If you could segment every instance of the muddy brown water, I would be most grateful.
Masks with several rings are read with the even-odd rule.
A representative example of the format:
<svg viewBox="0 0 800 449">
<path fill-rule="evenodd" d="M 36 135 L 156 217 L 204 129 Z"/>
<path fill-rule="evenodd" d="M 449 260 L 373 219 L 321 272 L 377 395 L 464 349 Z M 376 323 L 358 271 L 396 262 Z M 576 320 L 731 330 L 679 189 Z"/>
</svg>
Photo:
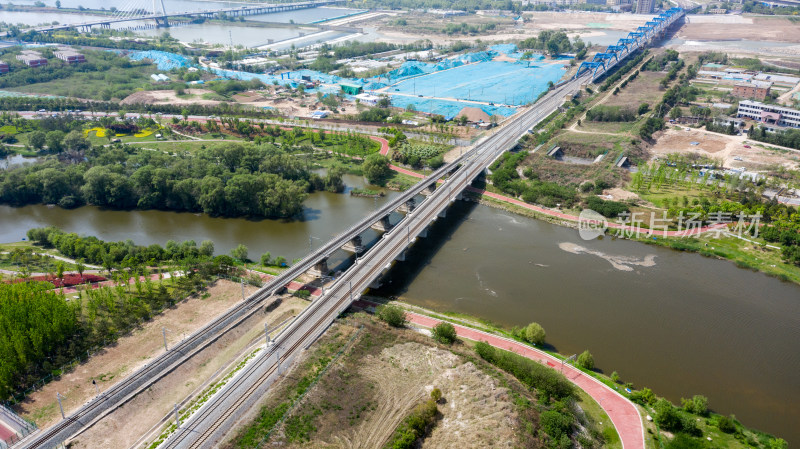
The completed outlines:
<svg viewBox="0 0 800 449">
<path fill-rule="evenodd" d="M 436 222 L 429 235 L 410 251 L 405 262 L 396 263 L 378 294 L 388 296 L 397 295 L 412 303 L 442 311 L 454 311 L 477 316 L 508 327 L 537 321 L 547 329 L 547 341 L 565 355 L 590 349 L 599 368 L 608 373 L 614 370 L 637 387 L 647 386 L 676 403 L 694 394 L 706 394 L 714 411 L 736 415 L 744 424 L 775 434 L 795 444 L 800 440 L 800 376 L 800 287 L 764 275 L 735 267 L 732 263 L 623 240 L 582 241 L 576 231 L 471 203 L 456 202 L 447 217 Z M 0 242 L 18 241 L 29 227 L 55 225 L 67 230 L 110 240 L 131 239 L 138 244 L 163 243 L 170 239 L 214 240 L 217 253 L 226 253 L 241 242 L 248 246 L 253 260 L 265 251 L 292 259 L 306 254 L 310 242 L 314 248 L 396 194 L 391 192 L 384 199 L 355 198 L 345 194 L 315 193 L 309 197 L 301 220 L 266 220 L 224 219 L 192 214 L 157 211 L 106 211 L 91 207 L 68 210 L 43 206 L 16 208 L 0 205 Z M 364 187 L 363 179 L 349 176 L 344 180 L 351 187 Z M 346 259 L 342 254 L 331 258 L 331 267 Z M 377 237 L 369 230 L 364 240 Z"/>
<path fill-rule="evenodd" d="M 583 241 L 575 230 L 485 207 L 458 202 L 445 219 L 391 271 L 391 278 L 378 293 L 439 311 L 453 311 L 480 317 L 509 328 L 537 321 L 547 330 L 547 341 L 563 354 L 572 355 L 589 348 L 598 367 L 608 374 L 616 370 L 624 380 L 640 388 L 646 386 L 676 403 L 695 394 L 707 395 L 712 410 L 734 415 L 746 425 L 775 434 L 796 445 L 800 440 L 800 375 L 800 286 L 736 267 L 733 263 L 624 240 Z"/>
</svg>

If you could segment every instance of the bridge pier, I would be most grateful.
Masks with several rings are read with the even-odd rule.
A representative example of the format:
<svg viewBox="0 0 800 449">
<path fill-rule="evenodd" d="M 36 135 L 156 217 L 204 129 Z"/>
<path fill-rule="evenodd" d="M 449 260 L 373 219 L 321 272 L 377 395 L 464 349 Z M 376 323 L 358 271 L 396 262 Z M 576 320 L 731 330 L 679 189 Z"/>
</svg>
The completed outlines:
<svg viewBox="0 0 800 449">
<path fill-rule="evenodd" d="M 371 228 L 381 232 L 388 232 L 393 226 L 390 221 L 390 216 L 389 215 L 383 217 L 378 221 L 372 224 Z"/>
<path fill-rule="evenodd" d="M 170 25 L 167 17 L 158 17 L 154 19 L 156 23 L 157 28 L 161 28 L 162 27 L 166 28 L 170 27 Z"/>
<path fill-rule="evenodd" d="M 434 182 L 421 191 L 421 194 L 426 196 L 430 195 L 435 192 L 436 186 L 436 182 Z"/>
<path fill-rule="evenodd" d="M 416 202 L 414 198 L 411 198 L 403 204 L 398 208 L 398 211 L 401 212 L 408 214 L 414 210 L 416 206 Z"/>
<path fill-rule="evenodd" d="M 310 273 L 313 276 L 320 278 L 328 275 L 330 271 L 327 262 L 329 257 L 324 257 L 319 261 L 311 268 Z"/>
<path fill-rule="evenodd" d="M 363 244 L 361 236 L 357 235 L 342 247 L 343 250 L 349 252 L 357 254 L 364 252 L 366 248 Z"/>
<path fill-rule="evenodd" d="M 402 262 L 406 260 L 407 249 L 404 249 L 395 259 L 396 261 L 400 261 Z"/>
</svg>

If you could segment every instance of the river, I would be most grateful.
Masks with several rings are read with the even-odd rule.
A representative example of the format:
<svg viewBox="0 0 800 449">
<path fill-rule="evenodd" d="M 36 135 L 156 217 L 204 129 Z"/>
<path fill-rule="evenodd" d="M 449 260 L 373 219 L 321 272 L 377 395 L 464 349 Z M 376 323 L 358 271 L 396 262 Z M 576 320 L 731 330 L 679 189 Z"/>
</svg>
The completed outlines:
<svg viewBox="0 0 800 449">
<path fill-rule="evenodd" d="M 354 197 L 346 193 L 355 188 L 367 186 L 362 177 L 347 175 L 343 177 L 347 188 L 343 195 L 326 192 L 315 192 L 305 201 L 302 217 L 296 220 L 251 220 L 239 218 L 215 218 L 201 214 L 171 212 L 151 210 L 120 211 L 106 210 L 91 206 L 68 210 L 53 206 L 35 205 L 16 208 L 0 204 L 0 242 L 7 243 L 24 239 L 26 230 L 31 228 L 52 225 L 68 231 L 114 241 L 131 239 L 138 244 L 147 245 L 155 243 L 163 245 L 169 240 L 195 240 L 197 244 L 206 239 L 214 241 L 216 254 L 226 254 L 240 243 L 248 246 L 250 258 L 257 260 L 263 252 L 269 251 L 273 257 L 283 256 L 290 260 L 304 256 L 311 246 L 315 248 L 389 200 L 398 193 L 389 191 L 385 197 L 378 199 Z M 371 231 L 366 240 L 375 236 Z M 331 260 L 331 266 L 335 265 L 336 260 Z"/>
<path fill-rule="evenodd" d="M 387 296 L 399 295 L 405 301 L 435 310 L 459 312 L 487 319 L 506 327 L 523 326 L 534 320 L 547 330 L 547 341 L 563 354 L 575 354 L 589 348 L 597 365 L 607 373 L 615 371 L 639 388 L 646 386 L 676 403 L 695 394 L 707 395 L 713 411 L 736 415 L 745 425 L 776 434 L 790 442 L 800 443 L 800 407 L 797 400 L 800 396 L 800 286 L 736 267 L 733 263 L 623 240 L 582 241 L 575 230 L 481 206 L 459 202 L 430 232 L 428 239 L 408 253 L 406 260 L 391 271 L 391 280 L 377 293 Z"/>
<path fill-rule="evenodd" d="M 458 202 L 408 254 L 406 261 L 395 265 L 386 284 L 376 294 L 401 296 L 406 301 L 436 310 L 470 314 L 510 327 L 537 321 L 547 329 L 547 341 L 564 355 L 590 349 L 599 367 L 608 373 L 615 370 L 637 387 L 647 386 L 676 403 L 683 397 L 704 393 L 715 411 L 734 414 L 747 425 L 773 433 L 794 443 L 800 440 L 797 372 L 800 368 L 800 287 L 736 267 L 732 263 L 623 240 L 582 241 L 575 230 L 470 203 Z M 376 200 L 318 191 L 309 197 L 301 220 L 255 220 L 214 218 L 203 215 L 157 211 L 111 211 L 90 207 L 67 210 L 39 205 L 16 208 L 0 205 L 0 243 L 20 240 L 28 228 L 49 225 L 109 240 L 131 239 L 138 244 L 164 243 L 168 240 L 213 240 L 218 254 L 224 254 L 240 243 L 247 245 L 254 260 L 263 252 L 296 259 L 397 194 Z M 348 188 L 365 186 L 361 177 L 345 176 Z M 339 252 L 330 261 L 332 267 L 347 257 Z M 377 236 L 370 230 L 365 241 Z"/>
<path fill-rule="evenodd" d="M 156 36 L 166 32 L 183 42 L 191 43 L 195 42 L 226 45 L 233 41 L 235 45 L 241 45 L 247 47 L 258 47 L 270 43 L 298 37 L 302 34 L 307 35 L 318 32 L 316 28 L 289 25 L 290 20 L 299 25 L 339 17 L 360 11 L 361 10 L 332 7 L 320 7 L 280 13 L 246 16 L 246 21 L 284 23 L 288 25 L 267 26 L 259 25 L 248 26 L 238 22 L 229 24 L 218 22 L 209 22 L 198 24 L 190 24 L 169 28 L 159 28 L 138 30 L 134 32 L 144 36 Z M 28 25 L 41 25 L 55 23 L 73 23 L 90 21 L 97 19 L 97 15 L 64 12 L 14 11 L 0 10 L 0 22 Z M 190 11 L 237 6 L 241 3 L 195 2 L 183 0 L 176 3 L 169 0 L 164 2 L 168 11 Z M 297 46 L 313 44 L 319 39 L 332 40 L 348 34 L 340 32 L 330 32 L 325 34 L 294 42 Z M 98 8 L 107 5 L 103 2 L 83 1 L 69 4 L 64 0 L 63 7 L 76 7 L 80 4 L 86 7 Z M 125 28 L 151 22 L 127 22 L 112 25 L 116 28 Z M 31 4 L 34 2 L 21 2 L 21 4 Z"/>
</svg>

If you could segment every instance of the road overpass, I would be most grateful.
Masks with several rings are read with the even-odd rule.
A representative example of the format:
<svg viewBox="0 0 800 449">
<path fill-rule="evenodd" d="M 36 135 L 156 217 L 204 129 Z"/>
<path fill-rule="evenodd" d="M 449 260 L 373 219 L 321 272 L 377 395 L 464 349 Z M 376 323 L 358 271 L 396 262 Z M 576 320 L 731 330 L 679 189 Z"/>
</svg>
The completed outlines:
<svg viewBox="0 0 800 449">
<path fill-rule="evenodd" d="M 205 18 L 210 19 L 220 15 L 231 17 L 266 14 L 319 7 L 341 2 L 345 0 L 319 0 L 306 2 L 270 4 L 259 4 L 251 6 L 246 6 L 208 10 L 187 11 L 166 13 L 162 5 L 162 11 L 157 11 L 154 6 L 153 14 L 139 15 L 112 15 L 107 18 L 99 17 L 95 20 L 78 23 L 50 25 L 32 29 L 38 32 L 50 32 L 59 30 L 76 29 L 87 31 L 96 26 L 110 28 L 112 24 L 135 21 L 148 20 L 154 20 L 158 25 L 169 26 L 169 18 Z"/>
</svg>

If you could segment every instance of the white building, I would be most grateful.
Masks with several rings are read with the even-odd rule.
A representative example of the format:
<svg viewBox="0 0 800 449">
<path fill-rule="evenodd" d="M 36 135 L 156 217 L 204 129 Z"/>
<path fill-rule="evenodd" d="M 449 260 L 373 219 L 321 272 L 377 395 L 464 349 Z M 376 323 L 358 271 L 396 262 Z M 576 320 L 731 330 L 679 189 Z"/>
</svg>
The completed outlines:
<svg viewBox="0 0 800 449">
<path fill-rule="evenodd" d="M 748 118 L 770 125 L 776 125 L 782 127 L 787 127 L 800 128 L 800 111 L 785 107 L 774 105 L 765 104 L 760 102 L 748 100 L 739 101 L 737 116 L 740 118 Z"/>
</svg>

